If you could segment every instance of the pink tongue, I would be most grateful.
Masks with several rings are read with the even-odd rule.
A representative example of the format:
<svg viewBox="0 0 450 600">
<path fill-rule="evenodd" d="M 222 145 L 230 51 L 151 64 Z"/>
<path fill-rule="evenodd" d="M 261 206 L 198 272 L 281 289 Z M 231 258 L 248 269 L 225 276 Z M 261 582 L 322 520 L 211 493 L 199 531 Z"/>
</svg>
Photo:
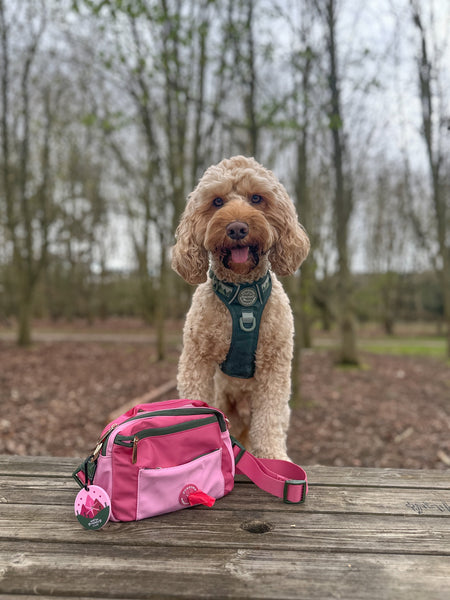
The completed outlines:
<svg viewBox="0 0 450 600">
<path fill-rule="evenodd" d="M 232 262 L 237 263 L 242 263 L 246 262 L 248 258 L 249 248 L 247 247 L 241 247 L 239 248 L 235 248 L 231 249 L 231 254 Z"/>
</svg>

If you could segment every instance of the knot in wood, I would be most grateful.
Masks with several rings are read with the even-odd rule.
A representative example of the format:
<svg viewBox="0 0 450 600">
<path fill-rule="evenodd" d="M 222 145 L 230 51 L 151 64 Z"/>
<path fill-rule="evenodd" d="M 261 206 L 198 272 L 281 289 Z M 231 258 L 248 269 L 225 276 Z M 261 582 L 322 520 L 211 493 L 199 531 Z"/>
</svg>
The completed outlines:
<svg viewBox="0 0 450 600">
<path fill-rule="evenodd" d="M 266 522 L 258 520 L 250 520 L 242 523 L 240 527 L 244 530 L 252 533 L 261 534 L 266 533 L 274 529 L 273 524 Z"/>
</svg>

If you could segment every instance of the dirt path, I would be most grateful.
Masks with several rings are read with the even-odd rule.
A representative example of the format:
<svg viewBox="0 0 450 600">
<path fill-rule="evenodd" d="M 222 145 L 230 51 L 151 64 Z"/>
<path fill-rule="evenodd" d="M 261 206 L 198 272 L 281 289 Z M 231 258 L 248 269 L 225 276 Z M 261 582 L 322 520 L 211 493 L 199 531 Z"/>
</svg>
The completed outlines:
<svg viewBox="0 0 450 600">
<path fill-rule="evenodd" d="M 132 344 L 151 344 L 155 342 L 155 335 L 151 333 L 128 333 L 130 334 L 123 333 L 81 332 L 79 333 L 71 331 L 35 331 L 33 334 L 33 343 L 77 342 Z M 9 330 L 5 331 L 0 331 L 0 341 L 7 342 L 14 342 L 16 338 L 15 332 Z"/>
</svg>

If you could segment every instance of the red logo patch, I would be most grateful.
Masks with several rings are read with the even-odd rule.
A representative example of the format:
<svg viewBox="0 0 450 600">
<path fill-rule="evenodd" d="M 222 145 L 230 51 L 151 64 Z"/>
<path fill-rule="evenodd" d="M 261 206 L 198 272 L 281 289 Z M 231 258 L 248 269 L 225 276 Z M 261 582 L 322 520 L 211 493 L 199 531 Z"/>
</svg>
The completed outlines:
<svg viewBox="0 0 450 600">
<path fill-rule="evenodd" d="M 184 506 L 188 506 L 190 505 L 189 500 L 189 495 L 194 492 L 198 492 L 198 487 L 194 484 L 187 484 L 182 490 L 179 496 L 179 500 L 180 504 Z"/>
</svg>

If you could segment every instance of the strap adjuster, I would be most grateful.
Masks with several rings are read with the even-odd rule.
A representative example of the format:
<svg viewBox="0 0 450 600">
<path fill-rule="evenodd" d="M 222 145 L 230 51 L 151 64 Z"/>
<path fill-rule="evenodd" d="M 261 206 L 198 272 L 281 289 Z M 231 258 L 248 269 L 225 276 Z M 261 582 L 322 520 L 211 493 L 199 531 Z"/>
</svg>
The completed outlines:
<svg viewBox="0 0 450 600">
<path fill-rule="evenodd" d="M 233 447 L 236 446 L 240 448 L 240 449 L 239 453 L 235 456 L 235 464 L 236 466 L 246 451 L 245 447 L 237 440 L 234 436 L 230 435 L 230 438 L 232 442 Z"/>
<path fill-rule="evenodd" d="M 287 480 L 284 482 L 283 497 L 283 502 L 290 504 L 300 504 L 305 502 L 306 498 L 306 480 Z M 288 500 L 289 485 L 303 485 L 302 493 L 299 501 L 292 501 Z"/>
</svg>

